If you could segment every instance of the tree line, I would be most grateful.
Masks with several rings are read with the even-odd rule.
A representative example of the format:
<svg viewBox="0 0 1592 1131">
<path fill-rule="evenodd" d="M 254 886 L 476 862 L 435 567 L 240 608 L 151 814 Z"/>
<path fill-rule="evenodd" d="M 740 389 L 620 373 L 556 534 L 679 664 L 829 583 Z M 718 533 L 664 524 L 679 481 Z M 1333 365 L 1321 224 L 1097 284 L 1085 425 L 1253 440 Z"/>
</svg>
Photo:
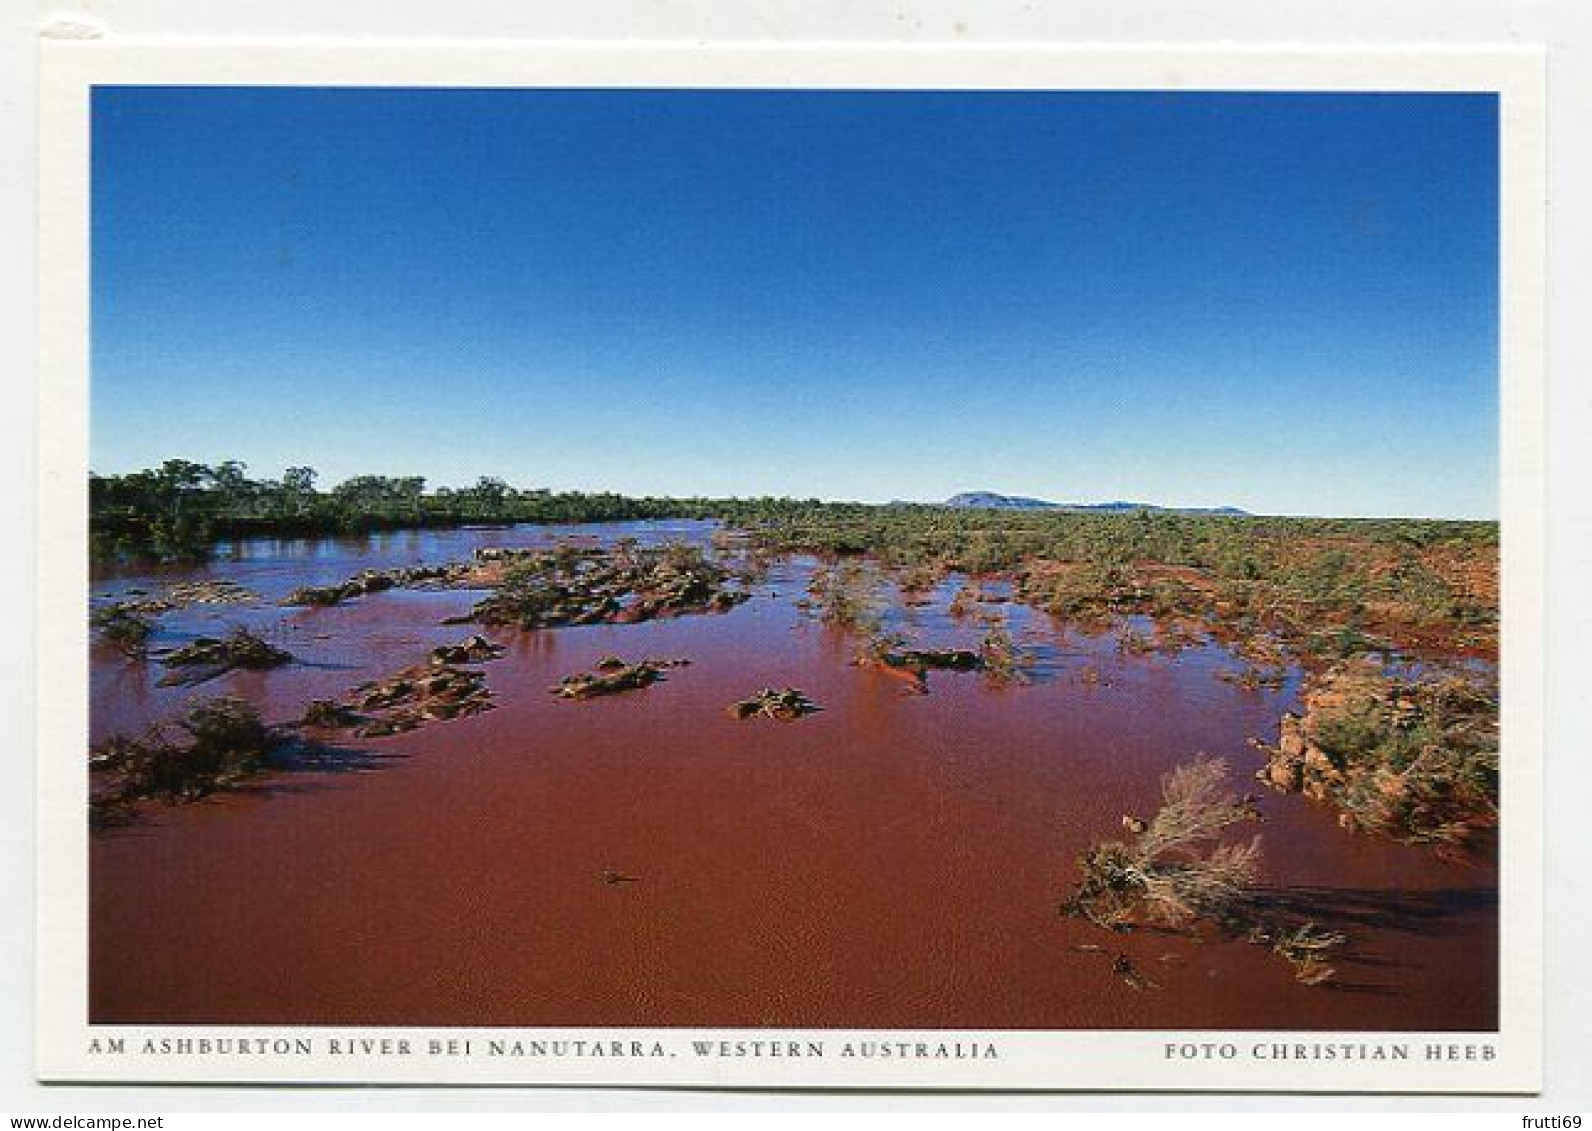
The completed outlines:
<svg viewBox="0 0 1592 1131">
<path fill-rule="evenodd" d="M 217 542 L 246 536 L 348 534 L 392 529 L 524 522 L 567 523 L 675 518 L 716 518 L 732 521 L 756 515 L 780 515 L 822 506 L 816 500 L 675 498 L 518 488 L 498 477 L 482 476 L 471 486 L 430 488 L 423 476 L 358 475 L 323 489 L 318 471 L 308 466 L 289 467 L 279 478 L 250 478 L 245 464 L 234 459 L 213 465 L 172 458 L 157 467 L 120 475 L 89 475 L 90 549 L 96 560 L 197 561 L 207 557 Z"/>
</svg>

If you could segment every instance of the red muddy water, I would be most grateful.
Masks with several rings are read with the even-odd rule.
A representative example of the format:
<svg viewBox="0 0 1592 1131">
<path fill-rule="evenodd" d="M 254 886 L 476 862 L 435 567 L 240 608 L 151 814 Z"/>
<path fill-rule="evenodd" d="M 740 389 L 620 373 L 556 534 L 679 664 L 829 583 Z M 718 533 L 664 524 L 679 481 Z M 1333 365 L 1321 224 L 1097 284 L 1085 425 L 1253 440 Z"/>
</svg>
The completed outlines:
<svg viewBox="0 0 1592 1131">
<path fill-rule="evenodd" d="M 1228 759 L 1241 790 L 1262 760 L 1245 738 L 1271 738 L 1298 690 L 1246 691 L 1214 677 L 1242 663 L 1213 644 L 1169 655 L 1121 656 L 1111 635 L 1084 636 L 1018 605 L 1004 605 L 1013 635 L 1037 657 L 1032 684 L 993 687 L 979 673 L 931 672 L 929 696 L 906 695 L 901 682 L 848 664 L 856 643 L 797 610 L 812 562 L 783 562 L 732 612 L 639 624 L 486 633 L 509 649 L 484 667 L 497 709 L 400 735 L 303 752 L 258 784 L 186 806 L 148 806 L 139 821 L 92 837 L 90 1014 L 94 1023 L 1019 1028 L 1494 1029 L 1497 1019 L 1496 870 L 1340 830 L 1331 811 L 1297 797 L 1262 794 L 1263 884 L 1349 939 L 1333 986 L 1304 987 L 1281 958 L 1241 941 L 1146 932 L 1118 935 L 1056 913 L 1087 843 L 1120 835 L 1122 814 L 1154 812 L 1162 773 L 1200 751 Z M 247 623 L 299 659 L 274 671 L 225 675 L 196 691 L 250 698 L 271 722 L 297 717 L 311 698 L 335 698 L 474 630 L 437 622 L 468 609 L 481 593 L 386 591 L 329 609 L 282 609 L 273 603 L 296 585 L 338 581 L 361 569 L 467 557 L 477 545 L 525 545 L 571 532 L 522 527 L 333 540 L 251 542 L 206 568 L 99 579 L 100 595 L 192 577 L 230 577 L 263 595 L 258 606 L 196 606 L 160 617 L 157 646 Z M 195 689 L 154 687 L 162 669 L 95 647 L 91 693 L 94 739 L 174 717 Z M 590 701 L 558 700 L 547 689 L 607 654 L 690 658 L 653 687 Z M 800 721 L 732 720 L 724 707 L 766 685 L 799 687 L 824 710 Z M 901 623 L 927 645 L 969 645 L 979 630 L 945 613 L 954 582 Z M 703 524 L 636 524 L 581 528 L 605 536 L 705 538 Z M 1138 989 L 1111 973 L 1124 953 L 1152 984 Z M 1079 676 L 1092 663 L 1104 678 L 1093 686 Z"/>
</svg>

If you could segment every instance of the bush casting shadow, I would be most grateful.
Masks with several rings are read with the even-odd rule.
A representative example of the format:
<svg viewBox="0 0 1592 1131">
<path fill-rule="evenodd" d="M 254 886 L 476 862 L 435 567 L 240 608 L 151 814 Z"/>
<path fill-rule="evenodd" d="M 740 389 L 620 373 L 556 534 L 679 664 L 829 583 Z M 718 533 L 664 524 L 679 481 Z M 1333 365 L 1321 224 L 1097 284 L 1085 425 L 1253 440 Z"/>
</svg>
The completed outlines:
<svg viewBox="0 0 1592 1131">
<path fill-rule="evenodd" d="M 137 820 L 142 806 L 151 803 L 174 805 L 190 803 L 220 792 L 238 790 L 265 783 L 273 774 L 370 772 L 381 767 L 395 756 L 308 741 L 291 726 L 270 727 L 263 723 L 256 709 L 244 700 L 228 697 L 191 699 L 176 727 L 176 737 L 157 726 L 137 740 L 118 734 L 90 751 L 90 827 L 99 830 L 127 825 Z"/>
</svg>

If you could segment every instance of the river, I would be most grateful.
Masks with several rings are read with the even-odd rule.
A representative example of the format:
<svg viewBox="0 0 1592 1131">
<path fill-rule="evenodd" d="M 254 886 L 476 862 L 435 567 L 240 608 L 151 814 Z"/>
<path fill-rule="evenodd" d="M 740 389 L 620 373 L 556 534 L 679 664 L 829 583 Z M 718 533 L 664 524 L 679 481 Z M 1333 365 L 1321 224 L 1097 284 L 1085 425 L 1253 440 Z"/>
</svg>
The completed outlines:
<svg viewBox="0 0 1592 1131">
<path fill-rule="evenodd" d="M 183 806 L 151 806 L 136 823 L 95 834 L 91 847 L 90 1012 L 94 1023 L 813 1027 L 1482 1030 L 1497 1026 L 1497 878 L 1495 868 L 1344 831 L 1326 806 L 1262 791 L 1248 779 L 1264 760 L 1245 740 L 1275 738 L 1278 716 L 1298 702 L 1297 672 L 1280 689 L 1247 690 L 1215 677 L 1243 663 L 1217 643 L 1137 656 L 1013 601 L 992 606 L 1033 661 L 1027 685 L 996 685 L 978 673 L 930 672 L 928 696 L 906 694 L 901 682 L 849 663 L 857 642 L 797 607 L 816 562 L 778 561 L 748 601 L 725 613 L 619 625 L 485 632 L 509 651 L 484 666 L 496 709 L 386 738 L 340 742 L 244 787 Z M 183 580 L 228 578 L 260 595 L 256 605 L 188 607 L 161 615 L 153 646 L 174 646 L 240 623 L 295 655 L 291 665 L 215 678 L 196 693 L 244 696 L 279 723 L 475 631 L 439 622 L 468 611 L 481 592 L 391 589 L 326 609 L 276 605 L 294 587 L 337 582 L 360 570 L 467 558 L 480 546 L 532 546 L 569 538 L 706 541 L 713 529 L 703 522 L 412 531 L 371 537 L 242 541 L 204 566 L 101 574 L 92 592 L 106 599 Z M 1260 792 L 1263 886 L 1348 937 L 1333 985 L 1305 987 L 1277 955 L 1239 940 L 1144 931 L 1118 935 L 1057 913 L 1087 844 L 1122 834 L 1121 816 L 1154 812 L 1162 774 L 1200 752 L 1228 760 L 1239 790 Z M 93 740 L 173 719 L 196 689 L 157 687 L 161 668 L 97 643 L 90 656 Z M 559 700 L 548 688 L 607 654 L 690 658 L 651 688 L 589 701 Z M 891 625 L 928 645 L 975 645 L 978 628 L 948 613 L 954 577 L 920 607 L 895 610 Z M 764 686 L 797 686 L 824 709 L 800 721 L 733 720 L 724 707 Z M 1135 986 L 1112 972 L 1119 954 L 1141 974 Z"/>
</svg>

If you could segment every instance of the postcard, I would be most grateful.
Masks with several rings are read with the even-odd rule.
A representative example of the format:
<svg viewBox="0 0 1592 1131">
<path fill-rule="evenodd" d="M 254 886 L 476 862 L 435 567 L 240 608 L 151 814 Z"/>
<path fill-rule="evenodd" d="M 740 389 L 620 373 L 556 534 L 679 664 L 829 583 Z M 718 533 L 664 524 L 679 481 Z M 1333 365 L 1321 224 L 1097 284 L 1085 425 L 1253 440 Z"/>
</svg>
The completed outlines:
<svg viewBox="0 0 1592 1131">
<path fill-rule="evenodd" d="M 43 312 L 38 1071 L 44 1081 L 608 1084 L 835 1088 L 1532 1092 L 1541 1084 L 1542 59 L 1534 52 L 168 43 L 97 40 L 43 46 Z"/>
</svg>

